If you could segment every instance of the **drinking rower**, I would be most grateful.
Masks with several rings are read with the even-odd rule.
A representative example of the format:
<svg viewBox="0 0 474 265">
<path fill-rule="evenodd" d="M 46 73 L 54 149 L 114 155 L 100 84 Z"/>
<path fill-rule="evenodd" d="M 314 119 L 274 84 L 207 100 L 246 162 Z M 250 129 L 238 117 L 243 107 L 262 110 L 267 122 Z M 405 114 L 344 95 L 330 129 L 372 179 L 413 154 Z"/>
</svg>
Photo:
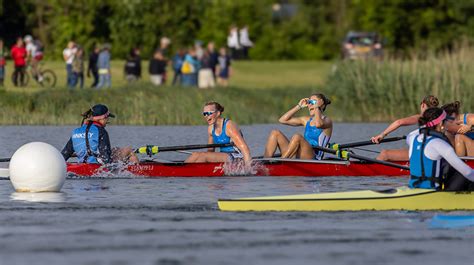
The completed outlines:
<svg viewBox="0 0 474 265">
<path fill-rule="evenodd" d="M 305 126 L 304 136 L 299 133 L 292 136 L 290 141 L 280 130 L 273 130 L 269 136 L 267 142 L 265 149 L 264 157 L 273 157 L 277 148 L 279 148 L 283 158 L 315 159 L 320 160 L 323 156 L 323 152 L 315 152 L 313 147 L 317 146 L 326 147 L 332 134 L 333 124 L 331 119 L 323 113 L 326 108 L 331 102 L 324 94 L 316 93 L 307 98 L 301 99 L 296 106 L 287 111 L 279 120 L 280 123 L 292 126 Z M 310 116 L 294 117 L 297 112 L 307 106 Z"/>
<path fill-rule="evenodd" d="M 456 154 L 453 148 L 444 134 L 447 115 L 445 111 L 437 107 L 433 107 L 425 110 L 419 120 L 419 129 L 412 132 L 408 135 L 406 141 L 409 146 L 410 170 L 410 175 L 409 186 L 412 188 L 419 188 L 458 191 L 461 190 L 473 190 L 474 186 L 474 170 L 460 159 Z M 451 166 L 453 169 L 448 170 L 447 166 Z"/>
<path fill-rule="evenodd" d="M 134 163 L 138 163 L 138 159 L 134 154 L 132 149 L 128 147 L 124 148 L 111 148 L 109 137 L 105 128 L 109 118 L 113 118 L 116 116 L 108 111 L 107 105 L 97 104 L 83 114 L 82 126 L 73 130 L 70 139 L 62 151 L 63 156 L 66 161 L 75 154 L 77 156 L 79 163 L 95 163 L 106 164 L 119 161 L 129 161 Z"/>
</svg>

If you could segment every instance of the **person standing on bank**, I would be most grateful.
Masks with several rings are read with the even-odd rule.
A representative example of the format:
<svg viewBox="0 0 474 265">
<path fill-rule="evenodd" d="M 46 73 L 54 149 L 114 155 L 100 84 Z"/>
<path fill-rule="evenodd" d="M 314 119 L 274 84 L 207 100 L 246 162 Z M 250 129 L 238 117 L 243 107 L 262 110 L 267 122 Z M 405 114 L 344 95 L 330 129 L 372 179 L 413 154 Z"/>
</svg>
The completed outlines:
<svg viewBox="0 0 474 265">
<path fill-rule="evenodd" d="M 72 64 L 74 60 L 75 55 L 77 51 L 75 44 L 73 41 L 69 41 L 66 48 L 63 51 L 63 58 L 66 64 L 67 78 L 67 84 L 68 88 L 73 86 L 74 78 L 72 68 Z"/>
<path fill-rule="evenodd" d="M 149 63 L 149 70 L 150 80 L 153 85 L 158 86 L 163 85 L 165 81 L 165 77 L 166 71 L 167 62 L 164 57 L 161 51 L 162 50 L 156 50 L 152 58 Z"/>
<path fill-rule="evenodd" d="M 102 50 L 99 54 L 98 59 L 98 64 L 97 62 L 98 67 L 99 81 L 97 87 L 99 89 L 105 86 L 105 87 L 110 88 L 111 86 L 111 79 L 110 62 L 111 58 L 110 53 L 110 45 L 105 43 Z"/>
<path fill-rule="evenodd" d="M 133 48 L 130 52 L 130 53 L 125 63 L 124 70 L 125 78 L 129 84 L 138 81 L 141 77 L 141 63 L 140 52 L 139 48 Z"/>
<path fill-rule="evenodd" d="M 89 62 L 88 66 L 87 77 L 91 77 L 91 75 L 93 76 L 94 80 L 92 84 L 91 83 L 91 88 L 95 88 L 97 86 L 99 77 L 97 64 L 98 60 L 98 56 L 100 51 L 100 49 L 98 45 L 95 45 L 92 51 L 89 56 Z"/>
<path fill-rule="evenodd" d="M 0 39 L 0 87 L 3 87 L 4 85 L 4 78 L 6 74 L 5 72 L 6 58 L 5 60 L 6 54 L 4 50 L 4 44 L 3 39 Z"/>
<path fill-rule="evenodd" d="M 25 72 L 26 62 L 27 52 L 22 38 L 18 36 L 16 44 L 12 47 L 11 52 L 11 56 L 14 62 L 14 67 L 15 67 L 13 75 L 13 82 L 15 86 L 24 86 L 25 78 Z M 19 83 L 18 81 L 19 78 Z"/>
</svg>

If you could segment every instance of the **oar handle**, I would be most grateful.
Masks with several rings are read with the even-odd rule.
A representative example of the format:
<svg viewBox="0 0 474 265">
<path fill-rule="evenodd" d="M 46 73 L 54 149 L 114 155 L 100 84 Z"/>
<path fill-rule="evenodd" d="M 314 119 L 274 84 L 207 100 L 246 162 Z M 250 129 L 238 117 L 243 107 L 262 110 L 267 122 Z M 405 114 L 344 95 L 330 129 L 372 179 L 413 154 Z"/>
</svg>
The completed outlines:
<svg viewBox="0 0 474 265">
<path fill-rule="evenodd" d="M 370 140 L 366 141 L 363 141 L 351 143 L 343 144 L 334 144 L 332 145 L 333 149 L 338 150 L 347 148 L 358 147 L 362 146 L 373 145 L 377 143 L 374 143 Z M 406 139 L 406 136 L 402 136 L 398 137 L 394 137 L 386 138 L 381 140 L 380 143 L 384 143 L 398 141 L 405 139 Z"/>
<path fill-rule="evenodd" d="M 207 144 L 195 145 L 173 146 L 169 146 L 161 147 L 154 145 L 149 145 L 138 148 L 135 151 L 135 153 L 139 153 L 143 154 L 152 155 L 161 152 L 171 151 L 186 150 L 200 149 L 209 148 L 214 148 L 225 147 L 234 146 L 234 144 L 232 143 L 228 143 L 224 144 Z"/>
<path fill-rule="evenodd" d="M 336 150 L 328 148 L 317 146 L 315 146 L 314 149 L 325 152 L 337 155 L 345 159 L 354 158 L 359 160 L 371 162 L 388 166 L 403 169 L 405 170 L 409 170 L 409 167 L 394 163 L 385 161 L 383 161 L 371 158 L 354 154 L 344 150 Z"/>
</svg>

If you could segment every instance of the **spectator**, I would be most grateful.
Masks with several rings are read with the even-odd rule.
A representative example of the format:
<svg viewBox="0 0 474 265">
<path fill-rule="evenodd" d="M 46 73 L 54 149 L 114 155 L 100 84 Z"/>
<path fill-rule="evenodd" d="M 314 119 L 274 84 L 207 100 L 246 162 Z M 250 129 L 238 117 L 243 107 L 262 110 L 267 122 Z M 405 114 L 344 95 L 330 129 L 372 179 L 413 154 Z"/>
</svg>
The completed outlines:
<svg viewBox="0 0 474 265">
<path fill-rule="evenodd" d="M 172 63 L 174 74 L 173 80 L 172 83 L 173 87 L 178 81 L 180 85 L 182 76 L 181 70 L 183 63 L 185 54 L 185 50 L 183 49 L 179 49 L 179 50 L 175 55 L 173 58 Z"/>
<path fill-rule="evenodd" d="M 217 68 L 218 74 L 218 84 L 225 87 L 228 86 L 228 80 L 231 74 L 231 60 L 230 56 L 227 55 L 227 50 L 223 47 L 219 49 L 220 56 L 218 57 L 218 61 L 219 63 Z"/>
<path fill-rule="evenodd" d="M 215 81 L 216 79 L 216 67 L 218 63 L 218 59 L 219 55 L 215 49 L 215 45 L 214 42 L 209 42 L 207 46 L 207 51 L 209 52 L 210 58 L 211 67 L 214 79 Z"/>
<path fill-rule="evenodd" d="M 25 71 L 27 52 L 24 46 L 23 40 L 20 36 L 19 38 L 17 38 L 16 44 L 12 47 L 11 52 L 11 56 L 14 62 L 14 65 L 15 69 L 13 75 L 13 82 L 15 86 L 24 86 L 25 84 Z M 18 83 L 18 76 L 20 80 L 20 83 Z"/>
<path fill-rule="evenodd" d="M 75 54 L 77 50 L 73 41 L 69 41 L 66 48 L 63 51 L 63 58 L 66 63 L 67 79 L 67 86 L 72 88 L 73 84 L 74 78 L 72 70 L 72 62 L 73 64 Z"/>
<path fill-rule="evenodd" d="M 100 53 L 99 53 L 97 65 L 98 68 L 99 80 L 97 87 L 99 89 L 105 86 L 105 87 L 110 88 L 111 86 L 111 81 L 110 62 L 111 58 L 110 53 L 110 44 L 104 44 L 102 49 Z"/>
<path fill-rule="evenodd" d="M 169 58 L 169 45 L 171 44 L 171 40 L 167 37 L 165 36 L 160 39 L 160 46 L 159 50 L 160 50 L 164 58 L 167 59 Z"/>
<path fill-rule="evenodd" d="M 227 45 L 231 52 L 232 59 L 238 59 L 239 57 L 239 53 L 241 46 L 240 48 L 238 33 L 238 28 L 234 25 L 230 27 L 229 34 L 227 38 Z"/>
<path fill-rule="evenodd" d="M 185 58 L 181 69 L 182 75 L 182 85 L 185 86 L 197 86 L 197 74 L 199 70 L 200 66 L 200 62 L 198 61 L 196 56 L 196 52 L 194 48 L 190 48 L 188 54 L 185 55 Z"/>
<path fill-rule="evenodd" d="M 209 52 L 206 50 L 203 55 L 203 56 L 200 61 L 201 65 L 201 68 L 199 69 L 198 76 L 198 87 L 203 89 L 204 88 L 214 87 L 215 86 L 214 77 L 212 71 L 212 67 L 211 58 Z"/>
<path fill-rule="evenodd" d="M 93 88 L 97 86 L 98 82 L 98 76 L 99 78 L 98 71 L 97 63 L 98 61 L 98 57 L 100 50 L 99 46 L 97 45 L 95 45 L 92 51 L 89 56 L 89 61 L 87 75 L 89 77 L 92 75 L 94 79 L 93 84 L 92 82 L 91 88 Z"/>
<path fill-rule="evenodd" d="M 124 69 L 125 77 L 128 83 L 131 83 L 136 81 L 141 78 L 141 66 L 140 49 L 138 48 L 133 48 L 130 52 L 130 53 L 126 61 Z"/>
<path fill-rule="evenodd" d="M 201 60 L 204 54 L 204 50 L 202 46 L 203 42 L 199 40 L 196 40 L 194 46 L 196 54 L 196 56 L 197 60 Z"/>
<path fill-rule="evenodd" d="M 161 50 L 156 50 L 152 58 L 149 63 L 149 68 L 150 80 L 152 84 L 157 86 L 161 85 L 165 83 L 164 76 L 166 72 L 166 70 L 167 62 L 162 53 Z"/>
<path fill-rule="evenodd" d="M 248 59 L 248 53 L 249 49 L 253 46 L 253 42 L 249 39 L 248 26 L 244 26 L 239 32 L 240 40 L 240 45 L 242 48 L 242 59 Z"/>
<path fill-rule="evenodd" d="M 4 44 L 3 39 L 0 39 L 0 86 L 3 87 L 4 85 L 4 78 L 6 74 L 5 69 L 6 61 L 5 56 L 6 58 L 6 53 L 4 50 Z"/>
<path fill-rule="evenodd" d="M 73 87 L 75 87 L 79 82 L 79 88 L 83 89 L 84 83 L 84 51 L 82 47 L 78 47 L 77 50 L 72 66 L 73 76 Z"/>
</svg>

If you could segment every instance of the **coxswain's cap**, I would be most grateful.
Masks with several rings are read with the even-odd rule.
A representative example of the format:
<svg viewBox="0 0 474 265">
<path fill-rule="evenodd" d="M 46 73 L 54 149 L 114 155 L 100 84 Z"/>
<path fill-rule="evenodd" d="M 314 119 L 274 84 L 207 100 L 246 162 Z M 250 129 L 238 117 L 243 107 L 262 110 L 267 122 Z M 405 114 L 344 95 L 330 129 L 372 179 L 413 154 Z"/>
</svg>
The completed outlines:
<svg viewBox="0 0 474 265">
<path fill-rule="evenodd" d="M 92 115 L 94 120 L 98 120 L 109 117 L 114 118 L 115 118 L 115 115 L 109 112 L 108 107 L 102 104 L 97 104 L 91 108 L 92 112 Z"/>
</svg>

